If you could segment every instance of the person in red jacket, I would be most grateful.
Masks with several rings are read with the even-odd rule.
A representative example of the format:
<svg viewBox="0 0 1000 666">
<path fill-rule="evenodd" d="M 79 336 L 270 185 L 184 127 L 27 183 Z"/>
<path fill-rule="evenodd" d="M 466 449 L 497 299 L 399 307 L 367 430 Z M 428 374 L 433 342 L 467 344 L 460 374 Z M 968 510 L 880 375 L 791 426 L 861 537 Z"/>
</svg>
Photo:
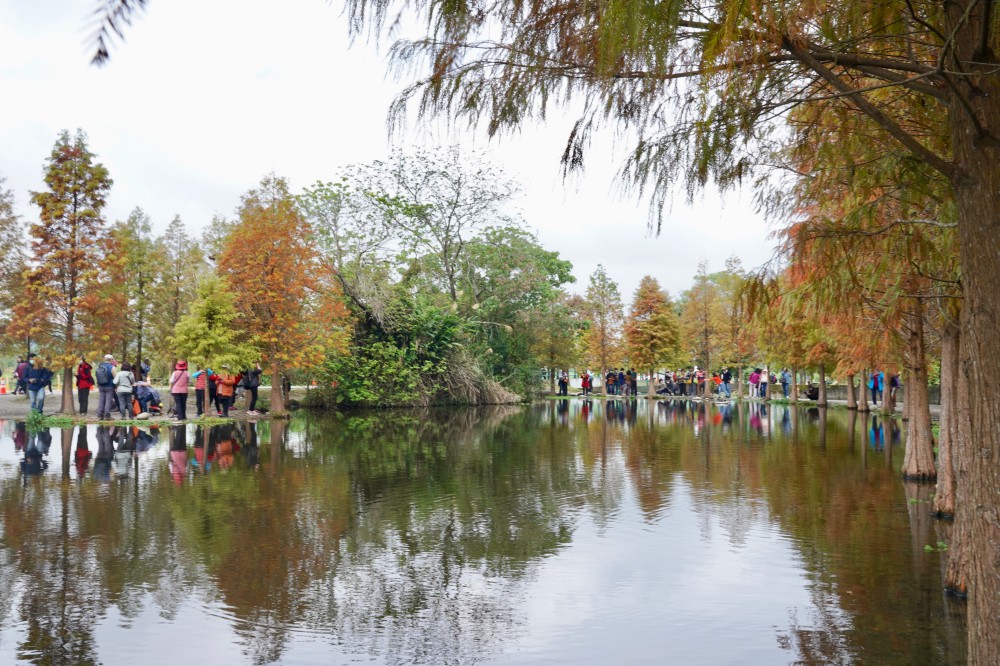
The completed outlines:
<svg viewBox="0 0 1000 666">
<path fill-rule="evenodd" d="M 90 390 L 94 385 L 94 379 L 92 373 L 92 367 L 86 360 L 82 355 L 76 371 L 76 385 L 78 390 L 79 410 L 81 415 L 86 415 L 88 411 L 89 397 Z"/>
</svg>

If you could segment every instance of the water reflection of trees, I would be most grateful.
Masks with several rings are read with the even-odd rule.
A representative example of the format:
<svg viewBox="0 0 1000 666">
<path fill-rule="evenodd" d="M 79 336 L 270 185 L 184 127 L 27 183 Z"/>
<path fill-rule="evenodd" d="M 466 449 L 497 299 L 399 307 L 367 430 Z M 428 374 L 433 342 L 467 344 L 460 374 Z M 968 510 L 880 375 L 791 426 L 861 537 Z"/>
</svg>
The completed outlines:
<svg viewBox="0 0 1000 666">
<path fill-rule="evenodd" d="M 742 547 L 751 528 L 764 524 L 790 537 L 809 575 L 814 611 L 809 617 L 792 616 L 776 638 L 804 663 L 881 660 L 925 662 L 943 642 L 960 651 L 960 616 L 918 636 L 897 622 L 900 604 L 915 604 L 927 615 L 942 613 L 941 604 L 913 580 L 935 576 L 921 547 L 932 531 L 909 508 L 891 465 L 894 447 L 891 428 L 869 440 L 870 422 L 835 414 L 810 417 L 803 411 L 738 404 L 723 410 L 686 401 L 597 401 L 541 404 L 527 408 L 360 415 L 205 428 L 174 428 L 160 436 L 168 450 L 147 462 L 148 431 L 77 430 L 75 461 L 89 476 L 73 485 L 55 470 L 0 478 L 0 609 L 26 627 L 19 649 L 22 658 L 37 663 L 97 663 L 93 624 L 114 610 L 126 627 L 151 603 L 165 619 L 173 620 L 191 596 L 224 608 L 248 658 L 259 664 L 282 659 L 300 631 L 315 632 L 348 652 L 377 654 L 389 662 L 470 663 L 493 657 L 519 628 L 524 597 L 542 559 L 570 542 L 581 514 L 606 525 L 632 496 L 648 522 L 661 521 L 679 487 L 690 493 L 707 529 L 723 529 L 733 547 Z M 900 533 L 913 520 L 913 541 L 886 540 L 875 535 Z M 64 457 L 72 436 L 61 438 Z"/>
<path fill-rule="evenodd" d="M 92 627 L 114 607 L 126 627 L 152 602 L 166 619 L 175 619 L 182 602 L 193 593 L 225 607 L 250 659 L 261 664 L 281 658 L 296 630 L 312 629 L 340 637 L 347 649 L 439 663 L 474 662 L 495 651 L 517 621 L 518 600 L 534 563 L 571 539 L 572 519 L 567 511 L 585 492 L 589 480 L 573 471 L 574 449 L 568 437 L 544 438 L 535 421 L 510 419 L 511 411 L 458 411 L 429 418 L 425 415 L 359 417 L 324 423 L 311 421 L 293 434 L 294 446 L 283 446 L 288 437 L 281 421 L 266 427 L 172 428 L 166 461 L 157 461 L 152 474 L 138 474 L 137 433 L 100 429 L 91 432 L 97 445 L 92 479 L 73 487 L 49 475 L 24 484 L 24 476 L 0 480 L 0 508 L 5 518 L 0 572 L 8 590 L 19 590 L 12 605 L 28 628 L 21 655 L 39 663 L 86 663 L 96 660 Z M 90 453 L 86 433 L 76 448 Z"/>
<path fill-rule="evenodd" d="M 962 663 L 962 619 L 941 598 L 940 572 L 927 569 L 938 556 L 923 549 L 931 540 L 928 503 L 918 495 L 907 496 L 898 477 L 900 442 L 898 422 L 846 414 L 739 403 L 724 408 L 687 401 L 660 401 L 633 420 L 617 418 L 622 409 L 612 405 L 613 417 L 588 414 L 588 450 L 595 466 L 619 451 L 612 443 L 624 447 L 628 481 L 647 520 L 656 521 L 668 508 L 673 486 L 682 478 L 695 501 L 694 510 L 702 516 L 703 535 L 708 538 L 713 525 L 719 525 L 732 545 L 742 547 L 752 526 L 776 529 L 789 536 L 809 576 L 813 607 L 808 617 L 790 614 L 789 627 L 778 632 L 777 639 L 802 663 Z M 926 618 L 919 626 L 899 621 L 903 613 Z M 904 541 L 895 536 L 908 533 L 912 538 Z"/>
</svg>

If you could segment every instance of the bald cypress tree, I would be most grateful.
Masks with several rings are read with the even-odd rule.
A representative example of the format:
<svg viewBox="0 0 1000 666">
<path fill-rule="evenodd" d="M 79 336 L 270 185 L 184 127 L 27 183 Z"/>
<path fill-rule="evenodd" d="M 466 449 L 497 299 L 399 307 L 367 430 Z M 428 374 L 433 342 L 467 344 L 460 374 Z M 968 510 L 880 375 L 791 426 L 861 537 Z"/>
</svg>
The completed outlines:
<svg viewBox="0 0 1000 666">
<path fill-rule="evenodd" d="M 31 201 L 39 208 L 40 221 L 30 227 L 31 243 L 30 269 L 26 275 L 26 287 L 15 309 L 15 318 L 7 330 L 21 338 L 31 337 L 52 360 L 54 369 L 63 371 L 62 412 L 73 412 L 73 369 L 78 356 L 108 343 L 117 332 L 107 324 L 121 307 L 120 295 L 108 289 L 120 261 L 102 215 L 112 181 L 107 170 L 88 148 L 86 135 L 79 129 L 74 135 L 63 130 L 54 146 L 45 166 L 46 190 L 32 193 Z"/>
<path fill-rule="evenodd" d="M 637 289 L 624 327 L 629 364 L 649 372 L 648 394 L 653 395 L 655 391 L 654 375 L 657 368 L 674 360 L 678 353 L 680 345 L 679 322 L 668 297 L 654 277 L 644 275 Z"/>
</svg>

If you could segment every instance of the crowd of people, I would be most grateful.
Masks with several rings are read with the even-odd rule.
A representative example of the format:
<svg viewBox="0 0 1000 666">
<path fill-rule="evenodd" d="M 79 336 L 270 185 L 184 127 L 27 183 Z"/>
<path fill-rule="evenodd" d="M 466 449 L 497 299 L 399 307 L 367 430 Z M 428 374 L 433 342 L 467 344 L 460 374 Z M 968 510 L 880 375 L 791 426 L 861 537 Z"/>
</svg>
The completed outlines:
<svg viewBox="0 0 1000 666">
<path fill-rule="evenodd" d="M 730 368 L 723 368 L 717 372 L 708 373 L 702 368 L 694 366 L 654 375 L 655 393 L 660 395 L 695 398 L 714 398 L 728 400 L 732 398 L 734 374 Z M 778 373 L 755 366 L 746 377 L 748 398 L 763 400 L 778 397 L 775 393 L 780 385 L 782 399 L 789 399 L 794 379 L 791 371 L 785 366 Z M 587 370 L 580 373 L 581 396 L 589 396 L 594 392 L 594 379 L 603 379 L 606 395 L 637 397 L 639 376 L 633 368 L 610 368 L 603 375 L 593 376 Z M 880 400 L 888 399 L 894 401 L 901 382 L 898 374 L 891 374 L 888 379 L 881 370 L 874 370 L 867 374 L 867 395 L 861 399 L 870 398 L 873 405 L 878 405 Z M 570 383 L 568 375 L 564 370 L 559 377 L 559 395 L 567 397 Z M 810 384 L 804 388 L 804 397 L 813 400 L 818 399 L 819 391 L 818 385 Z M 884 395 L 887 380 L 889 395 Z"/>
<path fill-rule="evenodd" d="M 95 368 L 84 355 L 80 359 L 74 375 L 80 415 L 89 414 L 91 391 L 98 392 L 96 410 L 98 420 L 111 420 L 113 412 L 123 419 L 136 415 L 161 413 L 163 408 L 161 396 L 150 380 L 151 365 L 148 359 L 131 364 L 127 362 L 119 363 L 112 354 L 106 354 Z M 258 362 L 255 367 L 233 372 L 227 364 L 221 365 L 218 373 L 209 367 L 197 367 L 191 373 L 185 360 L 177 360 L 167 381 L 170 398 L 169 416 L 179 421 L 187 420 L 187 405 L 190 388 L 194 384 L 196 413 L 199 418 L 213 411 L 219 416 L 228 417 L 239 391 L 248 395 L 247 416 L 259 415 L 257 405 L 262 369 Z M 19 357 L 14 372 L 16 383 L 13 393 L 28 395 L 32 411 L 43 413 L 46 390 L 52 392 L 52 374 L 47 360 L 36 354 L 30 354 L 27 358 Z"/>
</svg>

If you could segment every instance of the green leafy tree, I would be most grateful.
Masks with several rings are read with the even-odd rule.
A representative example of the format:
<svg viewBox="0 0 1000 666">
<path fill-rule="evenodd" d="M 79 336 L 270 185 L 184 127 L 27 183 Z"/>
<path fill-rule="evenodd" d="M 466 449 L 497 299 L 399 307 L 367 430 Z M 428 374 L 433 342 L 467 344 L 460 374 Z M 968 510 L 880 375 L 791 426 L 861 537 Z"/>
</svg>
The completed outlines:
<svg viewBox="0 0 1000 666">
<path fill-rule="evenodd" d="M 623 307 L 618 286 L 608 275 L 603 265 L 599 265 L 591 275 L 586 293 L 587 315 L 590 325 L 587 331 L 587 351 L 592 364 L 596 364 L 602 373 L 621 359 L 621 333 L 623 321 Z"/>
<path fill-rule="evenodd" d="M 533 233 L 515 226 L 487 227 L 465 246 L 458 311 L 472 324 L 473 338 L 479 351 L 492 350 L 482 358 L 488 371 L 518 393 L 531 394 L 538 381 L 538 369 L 542 360 L 533 352 L 539 331 L 536 324 L 552 317 L 560 318 L 560 287 L 574 281 L 571 263 L 560 258 L 558 253 L 542 248 Z M 575 333 L 576 327 L 571 325 L 569 330 Z"/>
<path fill-rule="evenodd" d="M 510 227 L 515 218 L 508 208 L 518 189 L 516 183 L 499 168 L 475 153 L 463 153 L 456 147 L 433 149 L 416 149 L 407 153 L 397 150 L 386 160 L 348 169 L 347 177 L 361 197 L 354 200 L 355 215 L 363 219 L 381 218 L 391 232 L 395 248 L 402 250 L 412 263 L 417 264 L 420 272 L 454 302 L 458 300 L 466 245 L 476 233 L 489 226 Z M 382 237 L 376 226 L 374 238 Z"/>
<path fill-rule="evenodd" d="M 548 302 L 531 313 L 530 322 L 533 328 L 533 351 L 542 366 L 549 369 L 549 392 L 555 394 L 556 370 L 567 369 L 584 361 L 585 355 L 579 342 L 581 335 L 585 333 L 589 325 L 585 318 L 586 303 L 582 297 L 561 294 L 559 298 Z"/>
<path fill-rule="evenodd" d="M 230 235 L 236 226 L 236 222 L 220 215 L 216 214 L 211 219 L 209 223 L 204 229 L 202 235 L 201 244 L 204 249 L 204 256 L 210 261 L 216 261 L 221 254 Z M 182 237 L 187 237 L 185 232 Z"/>
<path fill-rule="evenodd" d="M 207 275 L 198 283 L 197 294 L 188 311 L 179 319 L 170 342 L 178 358 L 185 359 L 202 367 L 227 365 L 233 368 L 249 367 L 260 358 L 260 353 L 255 344 L 237 324 L 238 313 L 234 304 L 234 297 L 224 280 L 214 275 Z"/>
<path fill-rule="evenodd" d="M 197 243 L 189 234 L 180 216 L 175 216 L 162 236 L 156 239 L 154 253 L 160 262 L 153 287 L 153 306 L 150 318 L 152 346 L 160 361 L 169 365 L 175 350 L 170 349 L 170 340 L 180 319 L 186 312 L 197 295 L 198 284 L 211 272 L 205 261 L 205 255 Z"/>
<path fill-rule="evenodd" d="M 111 233 L 124 260 L 121 267 L 123 279 L 118 285 L 124 293 L 126 307 L 123 312 L 124 333 L 121 359 L 131 358 L 130 352 L 134 352 L 135 358 L 142 359 L 148 352 L 148 332 L 155 301 L 154 284 L 163 265 L 163 259 L 158 252 L 152 236 L 151 219 L 141 208 L 135 208 L 125 221 L 112 226 Z"/>
</svg>

